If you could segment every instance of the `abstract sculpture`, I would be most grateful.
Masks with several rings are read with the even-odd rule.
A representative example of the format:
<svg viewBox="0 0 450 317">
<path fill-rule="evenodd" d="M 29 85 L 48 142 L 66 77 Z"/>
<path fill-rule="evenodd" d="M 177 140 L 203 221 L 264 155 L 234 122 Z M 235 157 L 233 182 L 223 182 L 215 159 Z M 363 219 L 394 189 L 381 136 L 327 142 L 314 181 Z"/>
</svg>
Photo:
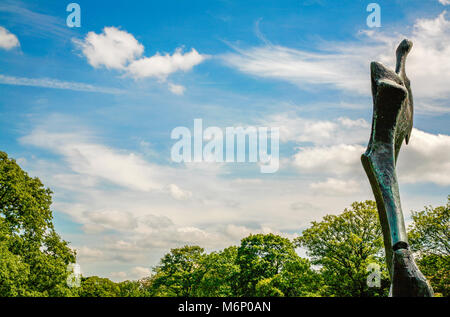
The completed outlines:
<svg viewBox="0 0 450 317">
<path fill-rule="evenodd" d="M 371 137 L 366 151 L 361 158 L 362 163 L 370 182 L 376 201 L 383 233 L 387 265 L 391 279 L 391 296 L 426 297 L 433 296 L 432 288 L 417 267 L 410 251 L 401 206 L 397 178 L 395 169 L 398 155 L 404 139 L 408 145 L 411 134 L 413 123 L 413 99 L 410 86 L 410 82 L 405 73 L 406 58 L 412 47 L 412 42 L 405 39 L 399 45 L 396 52 L 397 61 L 395 72 L 376 62 L 371 62 L 371 77 L 373 101 L 374 105 Z"/>
</svg>

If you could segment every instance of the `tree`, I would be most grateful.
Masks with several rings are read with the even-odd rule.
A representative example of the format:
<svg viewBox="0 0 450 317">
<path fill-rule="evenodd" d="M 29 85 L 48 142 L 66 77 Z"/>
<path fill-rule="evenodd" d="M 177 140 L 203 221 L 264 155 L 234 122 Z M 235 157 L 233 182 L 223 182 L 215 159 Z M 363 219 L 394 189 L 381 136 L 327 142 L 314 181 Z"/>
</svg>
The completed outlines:
<svg viewBox="0 0 450 317">
<path fill-rule="evenodd" d="M 144 297 L 148 295 L 147 291 L 144 287 L 144 283 L 141 281 L 130 281 L 129 280 L 118 283 L 118 285 L 120 289 L 120 297 Z"/>
<path fill-rule="evenodd" d="M 321 296 L 319 291 L 322 281 L 320 274 L 312 269 L 311 266 L 310 261 L 297 256 L 295 259 L 288 261 L 280 272 L 272 277 L 263 279 L 256 284 L 255 291 L 255 296 L 266 297 L 264 296 L 279 297 L 283 296 L 290 297 L 312 297 Z"/>
<path fill-rule="evenodd" d="M 322 287 L 323 281 L 319 272 L 317 272 L 311 268 L 311 262 L 307 259 L 297 256 L 292 260 L 287 262 L 279 274 L 272 278 L 272 284 L 283 293 L 283 296 L 290 297 L 315 297 L 320 296 L 320 288 Z"/>
<path fill-rule="evenodd" d="M 78 291 L 80 297 L 117 297 L 121 295 L 121 290 L 119 285 L 110 280 L 106 278 L 102 278 L 97 276 L 90 276 L 92 277 L 82 278 L 81 282 L 81 286 Z"/>
<path fill-rule="evenodd" d="M 413 250 L 417 252 L 417 263 L 420 269 L 430 282 L 436 294 L 448 297 L 450 296 L 450 198 L 448 195 L 447 205 L 434 208 L 427 207 L 422 211 L 412 213 L 413 222 L 409 228 L 409 241 Z"/>
<path fill-rule="evenodd" d="M 8 157 L 6 153 L 0 151 L 0 241 L 2 252 L 2 262 L 4 257 L 8 263 L 17 263 L 14 267 L 7 264 L 2 264 L 2 269 L 8 279 L 3 281 L 0 296 L 12 296 L 10 294 L 36 296 L 70 296 L 73 292 L 66 286 L 67 273 L 67 264 L 75 262 L 75 253 L 68 247 L 68 243 L 60 238 L 54 229 L 50 207 L 52 201 L 50 189 L 44 187 L 39 179 L 29 177 L 14 160 Z M 11 285 L 22 285 L 27 292 L 19 291 Z"/>
<path fill-rule="evenodd" d="M 303 231 L 301 236 L 296 239 L 295 243 L 300 247 L 304 247 L 311 258 L 313 264 L 320 265 L 323 278 L 326 286 L 322 291 L 324 296 L 379 296 L 387 295 L 389 285 L 388 272 L 383 260 L 384 255 L 382 231 L 380 226 L 375 202 L 371 201 L 354 202 L 351 209 L 345 209 L 341 215 L 326 215 L 321 222 L 313 222 L 311 227 Z M 370 263 L 374 263 L 380 267 L 381 288 L 368 287 L 367 282 L 368 273 L 367 268 Z"/>
<path fill-rule="evenodd" d="M 450 255 L 450 196 L 448 196 L 447 206 L 436 207 L 438 208 L 427 207 L 422 211 L 412 213 L 413 224 L 409 227 L 409 241 L 413 250 L 428 253 L 446 255 Z"/>
<path fill-rule="evenodd" d="M 297 285 L 295 289 L 294 284 L 298 281 L 307 276 L 306 280 L 313 277 L 315 273 L 310 268 L 309 261 L 302 259 L 296 254 L 294 246 L 289 239 L 272 234 L 255 234 L 243 239 L 239 248 L 236 262 L 239 266 L 240 270 L 239 281 L 239 295 L 246 296 L 283 296 L 287 295 L 298 296 L 312 285 Z"/>
<path fill-rule="evenodd" d="M 196 287 L 200 282 L 203 276 L 204 272 L 201 268 L 202 261 L 205 255 L 204 253 L 204 249 L 198 246 L 183 246 L 185 247 L 173 249 L 161 259 L 160 264 L 153 270 L 156 274 L 152 280 L 152 296 L 176 296 L 191 297 L 196 295 Z"/>
<path fill-rule="evenodd" d="M 4 297 L 8 297 L 27 296 L 32 295 L 27 290 L 27 285 L 29 273 L 29 266 L 25 263 L 23 263 L 20 256 L 15 255 L 9 251 L 7 245 L 4 241 L 0 241 L 0 296 Z"/>
<path fill-rule="evenodd" d="M 236 296 L 237 292 L 237 284 L 240 271 L 236 261 L 238 251 L 236 246 L 231 246 L 219 252 L 213 252 L 205 256 L 202 261 L 201 265 L 204 272 L 201 280 L 198 286 L 196 293 L 197 296 L 202 296 L 225 297 Z"/>
</svg>

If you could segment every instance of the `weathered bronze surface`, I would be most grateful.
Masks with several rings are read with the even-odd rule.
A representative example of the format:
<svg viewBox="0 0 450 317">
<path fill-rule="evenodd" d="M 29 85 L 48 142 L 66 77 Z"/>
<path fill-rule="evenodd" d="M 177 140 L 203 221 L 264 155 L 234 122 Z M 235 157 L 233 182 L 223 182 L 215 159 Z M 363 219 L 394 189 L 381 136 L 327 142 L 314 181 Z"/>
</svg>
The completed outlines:
<svg viewBox="0 0 450 317">
<path fill-rule="evenodd" d="M 395 167 L 401 146 L 405 139 L 407 145 L 411 135 L 413 123 L 413 99 L 409 81 L 405 71 L 406 58 L 412 47 L 412 42 L 405 39 L 398 46 L 396 54 L 397 60 L 395 72 L 376 62 L 371 62 L 371 77 L 373 101 L 374 105 L 373 112 L 372 130 L 367 150 L 361 157 L 362 163 L 370 182 L 376 201 L 383 232 L 387 264 L 391 278 L 391 296 L 433 296 L 433 292 L 427 281 L 417 267 L 409 248 L 406 229 L 402 212 L 398 185 Z"/>
</svg>

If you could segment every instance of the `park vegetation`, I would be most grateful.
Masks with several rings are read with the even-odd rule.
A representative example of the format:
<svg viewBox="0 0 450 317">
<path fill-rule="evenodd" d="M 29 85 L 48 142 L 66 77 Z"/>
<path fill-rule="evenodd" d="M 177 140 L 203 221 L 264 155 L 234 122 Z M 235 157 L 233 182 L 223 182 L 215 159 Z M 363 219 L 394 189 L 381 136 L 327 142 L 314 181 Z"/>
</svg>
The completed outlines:
<svg viewBox="0 0 450 317">
<path fill-rule="evenodd" d="M 375 201 L 356 202 L 338 215 L 327 215 L 301 232 L 300 236 L 292 240 L 273 234 L 254 234 L 242 239 L 239 245 L 208 253 L 200 246 L 187 245 L 170 250 L 153 269 L 153 274 L 141 280 L 116 283 L 106 278 L 94 276 L 82 277 L 80 287 L 69 287 L 67 281 L 70 273 L 67 269 L 68 265 L 76 262 L 76 254 L 54 229 L 51 210 L 52 192 L 42 184 L 38 178 L 32 178 L 12 159 L 0 151 L 0 297 L 31 296 L 50 297 L 200 297 L 283 296 L 295 297 L 304 296 L 356 296 L 360 297 L 387 296 L 389 291 L 389 277 L 384 258 L 383 241 Z M 449 217 L 450 199 L 449 195 L 447 205 L 434 208 L 428 207 L 421 211 L 412 213 L 412 223 L 409 228 L 409 239 L 419 267 L 431 283 L 437 296 L 450 296 L 450 272 Z M 370 265 L 379 267 L 380 281 L 378 287 L 369 287 L 367 281 Z M 306 250 L 307 258 L 300 257 L 297 252 L 298 248 Z"/>
</svg>

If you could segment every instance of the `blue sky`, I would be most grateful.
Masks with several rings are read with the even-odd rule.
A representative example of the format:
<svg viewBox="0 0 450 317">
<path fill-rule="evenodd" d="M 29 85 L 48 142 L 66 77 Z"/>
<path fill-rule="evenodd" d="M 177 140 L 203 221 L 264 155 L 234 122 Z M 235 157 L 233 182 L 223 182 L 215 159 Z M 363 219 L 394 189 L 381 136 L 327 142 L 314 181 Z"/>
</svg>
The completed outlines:
<svg viewBox="0 0 450 317">
<path fill-rule="evenodd" d="M 415 99 L 415 129 L 410 144 L 402 149 L 398 168 L 404 212 L 407 220 L 411 209 L 419 210 L 423 205 L 444 205 L 450 188 L 450 107 L 448 103 L 450 95 L 450 19 L 447 0 L 407 1 L 377 1 L 381 8 L 381 28 L 369 28 L 366 23 L 368 1 L 297 0 L 289 1 L 77 1 L 81 8 L 81 28 L 68 28 L 66 22 L 68 1 L 6 1 L 0 3 L 0 149 L 16 159 L 32 176 L 37 176 L 54 191 L 54 212 L 56 228 L 78 251 L 78 259 L 86 275 L 98 274 L 118 280 L 142 278 L 168 249 L 186 244 L 198 244 L 214 251 L 235 243 L 251 232 L 274 232 L 293 238 L 312 221 L 328 213 L 338 213 L 355 200 L 371 199 L 372 195 L 359 160 L 369 137 L 372 107 L 368 64 L 374 59 L 392 67 L 395 47 L 405 36 L 415 43 L 407 65 Z M 175 164 L 170 160 L 171 130 L 178 126 L 193 127 L 194 118 L 201 118 L 206 127 L 263 126 L 280 128 L 280 170 L 273 174 L 260 174 L 258 164 L 218 163 Z"/>
</svg>

